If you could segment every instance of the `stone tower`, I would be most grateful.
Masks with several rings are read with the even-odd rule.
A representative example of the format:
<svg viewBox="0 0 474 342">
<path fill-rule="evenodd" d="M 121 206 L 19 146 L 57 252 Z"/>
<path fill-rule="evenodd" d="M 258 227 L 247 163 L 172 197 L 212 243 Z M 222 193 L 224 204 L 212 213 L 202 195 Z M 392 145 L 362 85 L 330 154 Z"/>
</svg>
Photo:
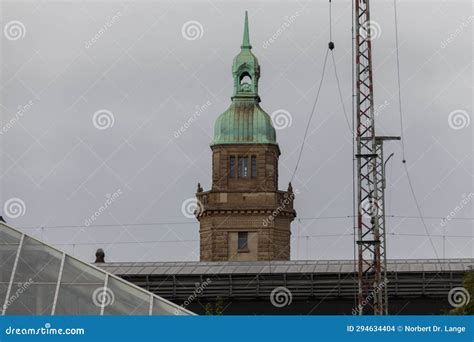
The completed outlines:
<svg viewBox="0 0 474 342">
<path fill-rule="evenodd" d="M 260 73 L 260 67 L 257 59 L 252 53 L 249 39 L 248 18 L 246 12 L 245 19 L 243 41 L 240 53 L 234 58 L 232 72 L 234 83 L 234 90 L 229 108 L 216 119 L 214 133 L 214 138 L 211 144 L 212 154 L 212 189 L 205 192 L 199 184 L 196 196 L 199 204 L 195 213 L 200 223 L 200 261 L 219 261 L 236 260 L 245 261 L 268 260 L 290 260 L 290 225 L 296 215 L 293 205 L 294 194 L 290 183 L 287 191 L 278 191 L 278 162 L 280 150 L 276 140 L 276 134 L 269 115 L 259 106 L 258 84 Z"/>
</svg>

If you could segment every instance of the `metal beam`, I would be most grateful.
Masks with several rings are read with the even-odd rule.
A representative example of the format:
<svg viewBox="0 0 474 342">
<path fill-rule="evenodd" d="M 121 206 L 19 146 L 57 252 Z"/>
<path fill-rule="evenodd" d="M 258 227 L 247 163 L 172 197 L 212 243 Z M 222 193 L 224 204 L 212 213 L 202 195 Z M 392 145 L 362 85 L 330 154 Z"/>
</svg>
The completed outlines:
<svg viewBox="0 0 474 342">
<path fill-rule="evenodd" d="M 103 316 L 104 312 L 105 304 L 106 300 L 104 299 L 107 298 L 107 290 L 109 275 L 107 272 L 105 275 L 104 284 L 104 288 L 103 290 L 104 292 L 101 298 L 102 299 L 101 301 L 100 316 Z"/>
<path fill-rule="evenodd" d="M 54 298 L 51 313 L 51 315 L 55 315 L 55 313 L 57 302 L 60 286 L 62 278 L 62 276 L 64 265 L 66 255 L 67 254 L 63 253 L 61 259 L 60 269 L 59 272 L 56 286 Z"/>
</svg>

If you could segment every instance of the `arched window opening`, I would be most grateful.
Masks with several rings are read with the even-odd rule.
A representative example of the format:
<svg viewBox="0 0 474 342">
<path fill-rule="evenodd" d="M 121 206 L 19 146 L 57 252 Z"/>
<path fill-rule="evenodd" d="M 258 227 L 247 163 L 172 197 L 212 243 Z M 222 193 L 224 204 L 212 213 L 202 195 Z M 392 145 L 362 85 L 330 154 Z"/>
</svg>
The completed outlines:
<svg viewBox="0 0 474 342">
<path fill-rule="evenodd" d="M 241 74 L 240 79 L 240 87 L 242 91 L 251 91 L 252 79 L 250 76 L 247 72 L 245 72 Z"/>
</svg>

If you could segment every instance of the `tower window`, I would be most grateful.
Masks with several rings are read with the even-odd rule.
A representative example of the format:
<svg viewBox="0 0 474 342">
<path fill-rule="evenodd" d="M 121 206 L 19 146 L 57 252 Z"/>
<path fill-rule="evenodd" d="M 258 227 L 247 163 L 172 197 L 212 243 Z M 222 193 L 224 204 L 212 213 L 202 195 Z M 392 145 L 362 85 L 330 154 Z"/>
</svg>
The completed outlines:
<svg viewBox="0 0 474 342">
<path fill-rule="evenodd" d="M 240 79 L 240 84 L 249 84 L 249 86 L 252 82 L 252 80 L 249 73 L 247 72 L 245 72 L 241 74 Z"/>
<path fill-rule="evenodd" d="M 252 178 L 256 178 L 257 176 L 257 168 L 256 157 L 257 156 L 253 155 L 251 157 L 251 176 Z"/>
<path fill-rule="evenodd" d="M 238 159 L 238 177 L 241 178 L 245 178 L 249 176 L 248 163 L 248 159 L 250 159 L 246 156 L 239 156 Z"/>
<path fill-rule="evenodd" d="M 248 232 L 238 232 L 238 250 L 240 251 L 244 251 L 248 250 Z"/>
<path fill-rule="evenodd" d="M 235 156 L 230 156 L 229 163 L 230 177 L 235 177 L 235 158 L 236 160 Z"/>
<path fill-rule="evenodd" d="M 245 156 L 229 155 L 228 174 L 231 179 L 237 177 L 240 178 L 257 178 L 257 155 Z"/>
<path fill-rule="evenodd" d="M 243 91 L 251 91 L 251 88 L 252 80 L 250 76 L 247 72 L 244 72 L 240 77 L 240 90 Z"/>
</svg>

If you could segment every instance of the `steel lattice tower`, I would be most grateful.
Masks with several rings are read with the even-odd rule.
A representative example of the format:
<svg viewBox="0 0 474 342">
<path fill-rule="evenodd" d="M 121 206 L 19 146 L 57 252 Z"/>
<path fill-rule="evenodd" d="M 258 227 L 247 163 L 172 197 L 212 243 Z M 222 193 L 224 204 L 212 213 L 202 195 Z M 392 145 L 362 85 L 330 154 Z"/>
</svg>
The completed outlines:
<svg viewBox="0 0 474 342">
<path fill-rule="evenodd" d="M 355 84 L 356 106 L 356 158 L 357 162 L 356 171 L 357 178 L 356 197 L 357 201 L 356 216 L 357 240 L 356 239 L 357 255 L 358 293 L 358 313 L 362 315 L 365 312 L 379 315 L 388 314 L 387 295 L 385 224 L 384 201 L 385 178 L 383 152 L 383 141 L 397 139 L 397 137 L 376 137 L 375 132 L 374 98 L 373 91 L 371 28 L 369 0 L 355 0 L 354 9 L 355 37 Z"/>
</svg>

